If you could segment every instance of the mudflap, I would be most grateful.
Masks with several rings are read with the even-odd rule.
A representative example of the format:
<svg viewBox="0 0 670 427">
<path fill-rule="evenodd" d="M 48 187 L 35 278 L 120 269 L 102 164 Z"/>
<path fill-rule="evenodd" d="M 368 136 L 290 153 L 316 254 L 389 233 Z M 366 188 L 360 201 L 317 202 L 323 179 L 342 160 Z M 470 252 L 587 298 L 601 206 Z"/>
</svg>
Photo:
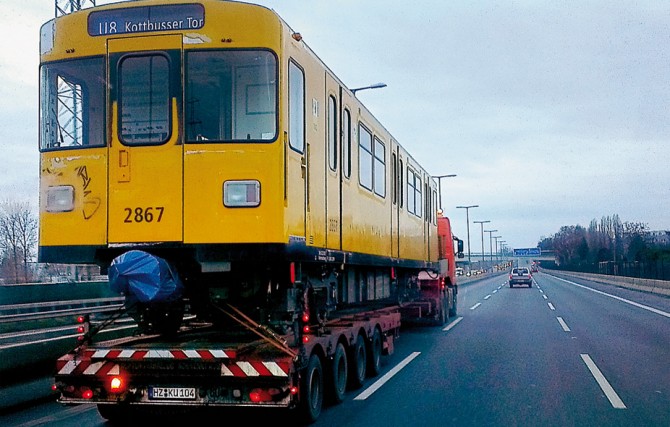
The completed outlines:
<svg viewBox="0 0 670 427">
<path fill-rule="evenodd" d="M 393 333 L 389 333 L 391 334 L 386 334 L 385 339 L 383 344 L 382 353 L 384 355 L 392 355 L 394 351 L 395 334 Z"/>
</svg>

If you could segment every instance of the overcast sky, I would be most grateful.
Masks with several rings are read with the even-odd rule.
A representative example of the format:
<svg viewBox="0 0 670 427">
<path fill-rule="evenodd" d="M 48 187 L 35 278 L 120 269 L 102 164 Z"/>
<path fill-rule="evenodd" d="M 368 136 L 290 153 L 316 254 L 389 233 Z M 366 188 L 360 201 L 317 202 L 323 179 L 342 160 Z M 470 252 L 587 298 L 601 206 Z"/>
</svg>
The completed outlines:
<svg viewBox="0 0 670 427">
<path fill-rule="evenodd" d="M 458 174 L 442 180 L 443 206 L 459 237 L 466 240 L 466 212 L 457 205 L 480 205 L 469 210 L 472 252 L 481 251 L 481 227 L 472 221 L 490 220 L 483 230 L 494 230 L 512 248 L 535 247 L 541 238 L 553 236 L 563 225 L 588 225 L 591 220 L 618 213 L 620 220 L 645 223 L 653 230 L 670 229 L 670 1 L 444 1 L 349 0 L 345 1 L 266 0 L 257 2 L 276 10 L 349 88 L 384 81 L 386 88 L 358 92 L 358 97 L 427 171 L 433 175 Z M 0 7 L 0 36 L 2 40 L 0 100 L 0 200 L 26 200 L 36 206 L 38 194 L 38 37 L 41 24 L 54 16 L 55 0 L 2 0 Z M 489 233 L 485 233 L 485 248 L 489 250 Z"/>
</svg>

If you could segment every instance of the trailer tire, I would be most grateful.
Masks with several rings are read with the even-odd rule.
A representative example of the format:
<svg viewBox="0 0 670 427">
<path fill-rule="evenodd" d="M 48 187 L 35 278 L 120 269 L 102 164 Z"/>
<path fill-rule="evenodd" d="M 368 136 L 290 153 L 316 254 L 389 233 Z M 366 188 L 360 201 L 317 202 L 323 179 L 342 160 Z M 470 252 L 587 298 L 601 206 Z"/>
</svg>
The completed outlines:
<svg viewBox="0 0 670 427">
<path fill-rule="evenodd" d="M 350 365 L 352 368 L 350 377 L 350 385 L 352 389 L 357 389 L 362 387 L 366 378 L 367 356 L 365 338 L 359 333 L 350 353 Z"/>
<path fill-rule="evenodd" d="M 322 409 L 324 395 L 323 392 L 323 371 L 321 361 L 316 354 L 311 355 L 307 366 L 301 380 L 301 392 L 300 415 L 306 423 L 314 423 L 318 418 Z"/>
<path fill-rule="evenodd" d="M 373 335 L 370 342 L 370 355 L 368 369 L 369 375 L 372 377 L 379 375 L 381 371 L 382 343 L 382 336 L 379 327 L 375 327 Z"/>
<path fill-rule="evenodd" d="M 348 379 L 348 362 L 345 348 L 342 343 L 338 343 L 334 352 L 329 372 L 330 376 L 327 387 L 329 400 L 335 403 L 340 403 L 344 400 Z"/>
</svg>

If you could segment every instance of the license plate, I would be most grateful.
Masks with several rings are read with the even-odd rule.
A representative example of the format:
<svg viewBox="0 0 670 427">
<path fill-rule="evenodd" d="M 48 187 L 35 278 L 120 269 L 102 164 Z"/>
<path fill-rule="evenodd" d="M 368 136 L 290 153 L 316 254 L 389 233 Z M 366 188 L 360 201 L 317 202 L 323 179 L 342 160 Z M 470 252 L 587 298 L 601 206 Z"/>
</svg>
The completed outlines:
<svg viewBox="0 0 670 427">
<path fill-rule="evenodd" d="M 151 399 L 158 400 L 162 399 L 167 400 L 192 400 L 196 399 L 196 392 L 195 388 L 166 387 L 149 387 L 149 398 Z"/>
</svg>

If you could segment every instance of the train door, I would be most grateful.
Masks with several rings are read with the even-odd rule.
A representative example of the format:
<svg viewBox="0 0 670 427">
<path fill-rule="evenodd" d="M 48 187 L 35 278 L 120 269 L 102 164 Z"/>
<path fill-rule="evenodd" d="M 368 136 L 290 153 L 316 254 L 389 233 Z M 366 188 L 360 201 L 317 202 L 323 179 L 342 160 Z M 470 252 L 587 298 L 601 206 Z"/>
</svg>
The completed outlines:
<svg viewBox="0 0 670 427">
<path fill-rule="evenodd" d="M 437 236 L 432 231 L 436 229 L 437 205 L 437 195 L 436 188 L 431 183 L 431 179 L 430 175 L 424 175 L 425 201 L 425 236 L 426 259 L 430 261 L 434 261 L 437 259 L 431 248 L 433 246 L 437 247 L 436 240 Z"/>
<path fill-rule="evenodd" d="M 126 39 L 113 39 L 108 41 L 110 91 L 109 96 L 109 107 L 111 143 L 109 149 L 109 184 L 108 243 L 182 241 L 183 235 L 182 219 L 183 215 L 183 146 L 180 135 L 179 116 L 181 109 L 181 75 L 182 37 L 175 35 Z"/>
<path fill-rule="evenodd" d="M 391 256 L 395 258 L 399 257 L 399 216 L 400 202 L 399 198 L 400 192 L 400 179 L 401 173 L 399 166 L 398 146 L 396 140 L 391 140 L 391 145 L 392 149 L 391 154 L 391 196 L 392 200 L 391 217 Z"/>
<path fill-rule="evenodd" d="M 424 174 L 423 179 L 423 196 L 424 194 L 423 203 L 423 242 L 424 254 L 423 252 L 424 259 L 430 260 L 430 224 L 433 213 L 431 203 L 433 195 L 430 186 L 430 176 Z"/>
<path fill-rule="evenodd" d="M 305 74 L 303 68 L 296 62 L 291 59 L 288 63 L 288 130 L 285 134 L 284 150 L 285 156 L 285 185 L 284 190 L 286 203 L 297 217 L 294 221 L 298 224 L 300 235 L 291 235 L 289 239 L 305 242 L 307 234 L 307 220 L 309 208 L 308 148 L 306 142 L 306 115 L 307 109 L 305 91 Z"/>
<path fill-rule="evenodd" d="M 326 101 L 326 145 L 325 186 L 326 210 L 326 247 L 332 249 L 341 249 L 341 221 L 342 217 L 341 204 L 341 151 L 340 147 L 341 141 L 341 88 L 338 82 L 326 73 L 325 97 Z"/>
</svg>

